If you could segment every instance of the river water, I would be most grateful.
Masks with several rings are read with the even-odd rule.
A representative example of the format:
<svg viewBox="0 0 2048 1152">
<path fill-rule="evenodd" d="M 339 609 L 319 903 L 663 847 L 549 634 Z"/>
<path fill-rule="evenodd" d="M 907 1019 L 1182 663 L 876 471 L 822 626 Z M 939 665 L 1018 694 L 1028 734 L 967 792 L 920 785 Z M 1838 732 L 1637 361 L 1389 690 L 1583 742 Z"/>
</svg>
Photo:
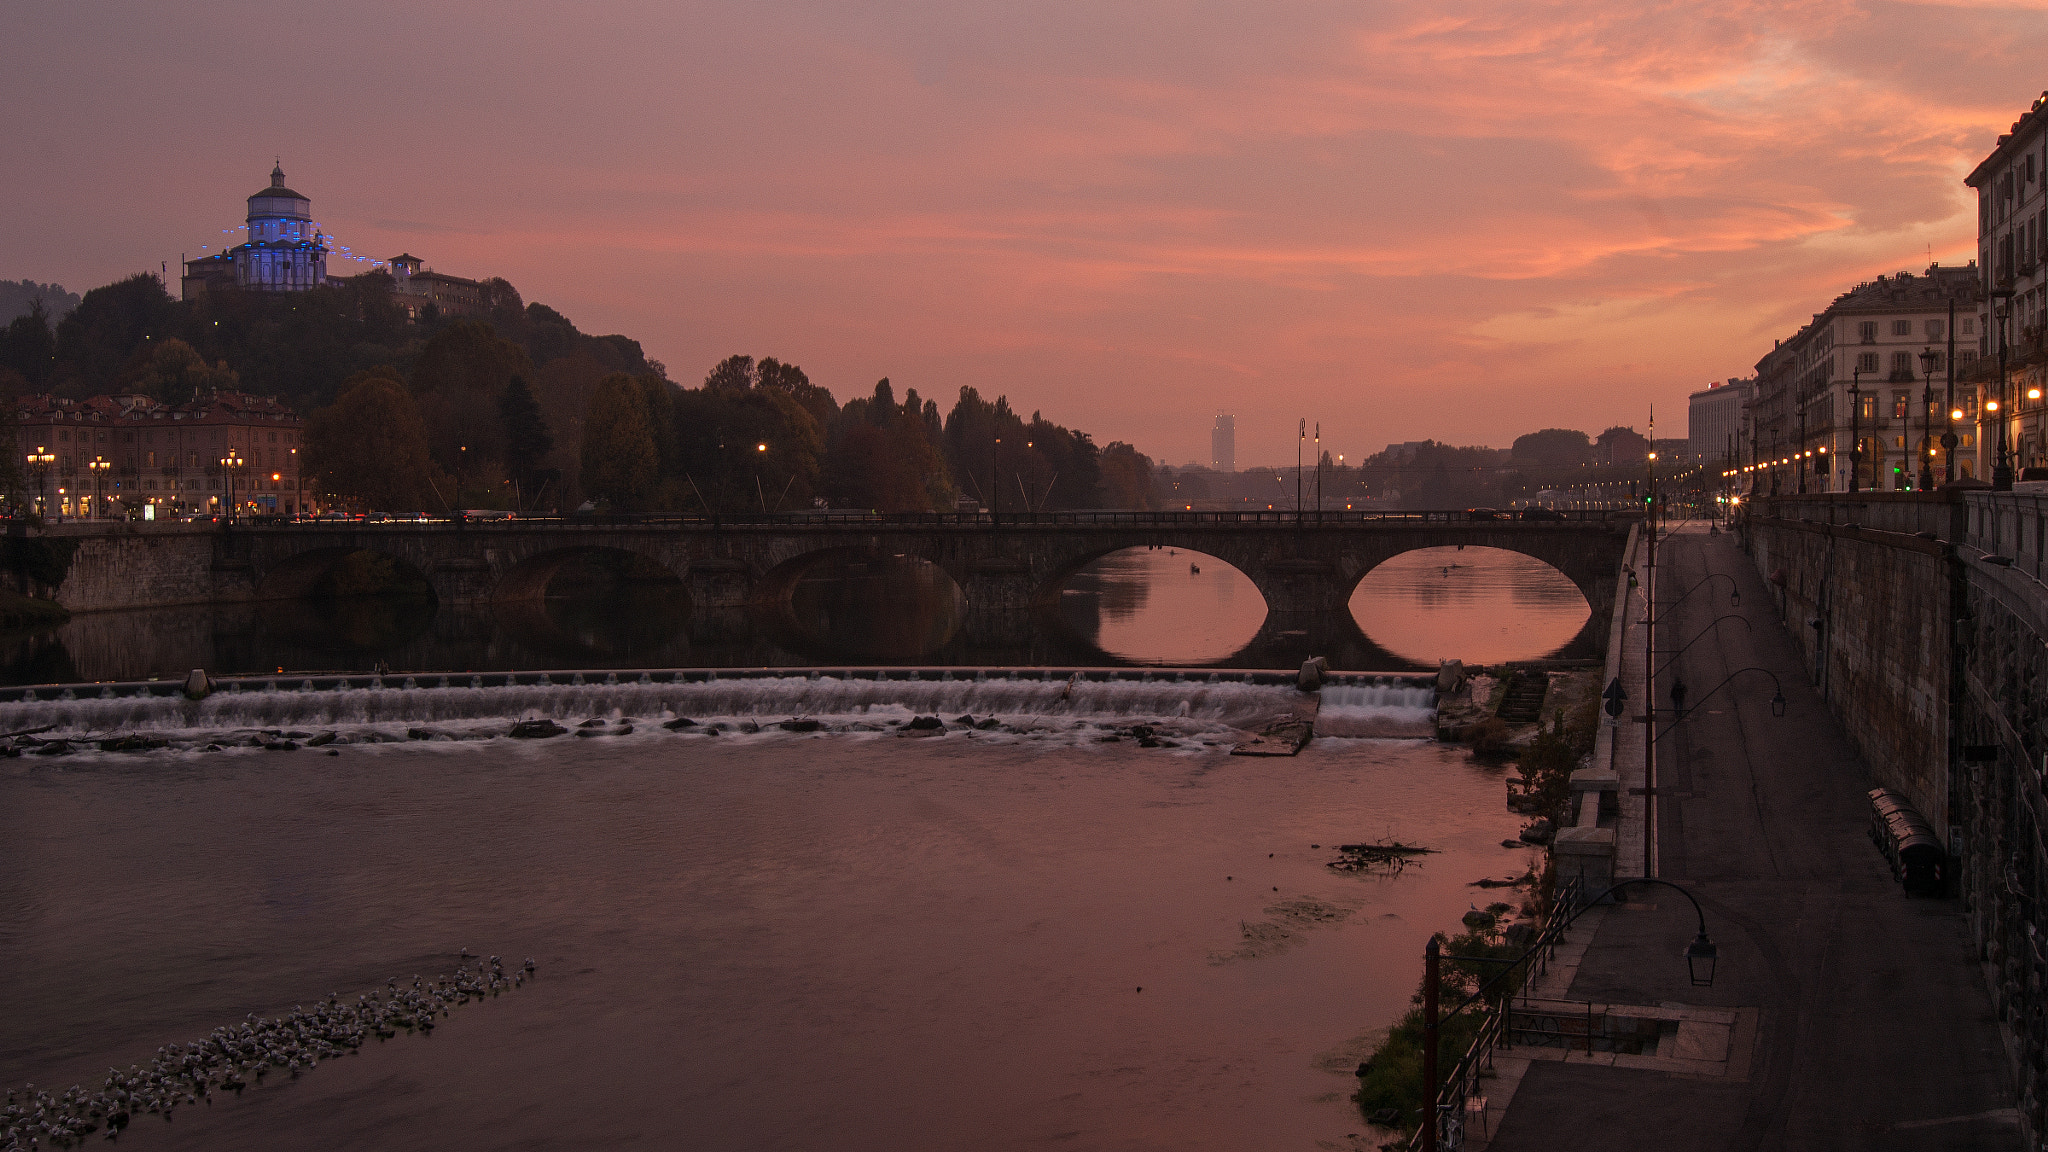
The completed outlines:
<svg viewBox="0 0 2048 1152">
<path fill-rule="evenodd" d="M 1220 560 L 1182 550 L 1126 549 L 1075 574 L 1027 642 L 1007 647 L 976 647 L 963 636 L 964 602 L 944 572 L 918 561 L 852 561 L 816 568 L 776 611 L 692 610 L 677 585 L 569 583 L 542 602 L 457 609 L 414 598 L 373 596 L 86 614 L 54 629 L 0 636 L 0 682 L 17 684 L 180 676 L 197 666 L 219 674 L 335 670 L 493 671 L 556 668 L 841 666 L 851 663 L 951 665 L 1146 665 L 1292 668 L 1308 655 L 1325 655 L 1339 668 L 1376 671 L 1432 668 L 1445 657 L 1479 664 L 1573 654 L 1589 612 L 1571 582 L 1538 561 L 1511 552 L 1473 548 L 1423 550 L 1391 559 L 1366 575 L 1351 598 L 1351 622 L 1331 622 L 1327 634 L 1265 634 L 1265 604 L 1248 578 Z"/>
<path fill-rule="evenodd" d="M 406 1035 L 162 1122 L 146 1116 L 123 1144 L 197 1148 L 1202 1149 L 1370 1147 L 1349 1095 L 1365 1040 L 1406 1010 L 1429 932 L 1455 928 L 1478 878 L 1515 876 L 1533 863 L 1503 805 L 1502 773 L 1424 739 L 1318 740 L 1296 759 L 1227 756 L 1237 731 L 1293 706 L 1293 690 L 1236 684 L 860 683 L 795 678 L 696 685 L 221 694 L 205 702 L 56 701 L 0 707 L 0 723 L 157 734 L 176 748 L 0 760 L 0 828 L 11 862 L 0 874 L 0 1082 L 64 1087 L 245 1017 L 453 970 L 459 948 L 538 961 L 538 981 L 453 1014 L 429 1037 Z M 1335 844 L 1383 838 L 1439 850 L 1400 872 L 1356 874 L 1330 869 Z M 1346 709 L 1426 732 L 1429 691 L 1398 686 L 1348 688 Z M 600 738 L 404 740 L 421 723 L 448 737 L 502 733 L 510 718 L 606 719 Z M 344 744 L 285 753 L 233 746 L 269 725 L 339 733 Z M 931 712 L 1001 723 L 911 738 L 900 722 Z M 1172 746 L 1103 738 L 1145 720 Z M 802 712 L 828 731 L 783 732 L 772 721 Z M 699 722 L 677 733 L 654 722 L 679 713 Z"/>
<path fill-rule="evenodd" d="M 855 681 L 795 676 L 701 684 L 223 693 L 204 701 L 77 699 L 0 706 L 0 732 L 56 725 L 43 738 L 146 734 L 166 748 L 0 759 L 0 1084 L 63 1088 L 244 1018 L 453 970 L 459 949 L 538 961 L 535 983 L 454 1013 L 429 1037 L 408 1035 L 130 1132 L 123 1143 L 180 1148 L 1238 1149 L 1375 1147 L 1348 1094 L 1371 1038 L 1406 1010 L 1429 933 L 1456 929 L 1477 878 L 1518 876 L 1534 862 L 1503 802 L 1502 773 L 1428 740 L 1431 692 L 1384 680 L 1325 692 L 1326 728 L 1386 738 L 1317 740 L 1295 759 L 1228 756 L 1243 733 L 1299 704 L 1291 688 L 1202 682 Z M 302 668 L 488 669 L 822 662 L 856 652 L 883 663 L 958 657 L 957 600 L 922 573 L 883 569 L 819 574 L 774 618 L 695 615 L 658 588 L 620 588 L 493 616 L 389 598 L 96 615 L 8 642 L 13 683 Z M 1161 551 L 1120 553 L 1075 577 L 1040 648 L 1099 663 L 1222 664 L 1270 659 L 1257 592 L 1227 565 Z M 1445 654 L 1480 662 L 1551 655 L 1573 640 L 1586 608 L 1554 572 L 1468 552 L 1383 566 L 1362 584 L 1352 612 L 1381 657 L 1426 666 Z M 1392 839 L 1438 850 L 1398 872 L 1334 871 L 1335 844 Z M 512 740 L 509 724 L 539 716 L 594 735 Z M 945 717 L 938 735 L 903 735 L 917 715 Z M 776 722 L 801 715 L 821 730 L 785 731 Z M 296 732 L 296 752 L 260 749 Z"/>
</svg>

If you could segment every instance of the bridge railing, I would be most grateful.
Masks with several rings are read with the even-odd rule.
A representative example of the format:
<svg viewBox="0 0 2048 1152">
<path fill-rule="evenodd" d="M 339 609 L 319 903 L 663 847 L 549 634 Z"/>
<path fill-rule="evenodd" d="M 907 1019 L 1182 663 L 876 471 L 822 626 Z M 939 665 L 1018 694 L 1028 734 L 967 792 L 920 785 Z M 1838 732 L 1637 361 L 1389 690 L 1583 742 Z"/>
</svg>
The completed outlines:
<svg viewBox="0 0 2048 1152">
<path fill-rule="evenodd" d="M 492 528 L 511 525 L 602 526 L 668 526 L 698 528 L 769 527 L 785 530 L 850 526 L 880 526 L 958 528 L 1079 527 L 1158 528 L 1248 525 L 1323 527 L 1369 524 L 1511 522 L 1618 523 L 1640 516 L 1632 510 L 1594 509 L 1455 509 L 1399 511 L 1316 510 L 1202 511 L 1124 511 L 1090 510 L 991 514 L 983 512 L 891 513 L 844 511 L 702 515 L 633 515 L 599 514 L 504 517 L 466 522 L 468 526 Z M 401 527 L 452 523 L 446 519 L 323 519 L 298 521 L 292 526 L 330 528 Z"/>
</svg>

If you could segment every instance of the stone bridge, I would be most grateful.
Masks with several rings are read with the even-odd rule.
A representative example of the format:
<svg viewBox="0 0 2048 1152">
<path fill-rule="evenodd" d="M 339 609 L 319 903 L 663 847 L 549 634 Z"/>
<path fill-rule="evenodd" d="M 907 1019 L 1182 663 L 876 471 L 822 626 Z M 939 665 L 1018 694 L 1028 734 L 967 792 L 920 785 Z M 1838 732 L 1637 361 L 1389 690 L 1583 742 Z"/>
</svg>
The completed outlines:
<svg viewBox="0 0 2048 1152">
<path fill-rule="evenodd" d="M 1022 522 L 939 516 L 725 523 L 695 520 L 593 523 L 549 519 L 464 523 L 311 523 L 223 528 L 211 525 L 65 525 L 46 532 L 79 544 L 56 598 L 73 611 L 290 598 L 302 595 L 339 559 L 361 550 L 392 556 L 424 574 L 444 605 L 540 600 L 557 570 L 574 558 L 612 552 L 651 561 L 682 581 L 693 609 L 784 604 L 803 572 L 824 559 L 895 555 L 921 559 L 947 573 L 964 596 L 968 637 L 996 643 L 1011 642 L 1043 618 L 1067 579 L 1087 563 L 1121 549 L 1163 547 L 1207 554 L 1232 565 L 1251 580 L 1268 605 L 1266 631 L 1333 627 L 1355 631 L 1347 606 L 1358 581 L 1381 562 L 1407 551 L 1436 547 L 1491 547 L 1522 553 L 1550 565 L 1572 581 L 1591 606 L 1589 629 L 1609 616 L 1628 523 L 1620 514 L 1594 513 L 1563 521 L 1471 520 L 1462 513 L 1326 514 L 1324 520 L 1236 513 L 1076 513 L 1044 515 Z"/>
</svg>

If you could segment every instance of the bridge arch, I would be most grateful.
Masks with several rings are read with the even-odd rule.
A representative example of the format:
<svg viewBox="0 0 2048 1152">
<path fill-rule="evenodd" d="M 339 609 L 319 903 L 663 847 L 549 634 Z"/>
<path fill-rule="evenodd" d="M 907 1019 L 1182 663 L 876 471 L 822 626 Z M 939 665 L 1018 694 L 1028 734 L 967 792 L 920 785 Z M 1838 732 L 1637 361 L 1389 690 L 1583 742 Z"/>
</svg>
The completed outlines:
<svg viewBox="0 0 2048 1152">
<path fill-rule="evenodd" d="M 544 601 L 557 581 L 566 577 L 586 585 L 600 584 L 615 588 L 630 585 L 674 587 L 674 593 L 688 603 L 688 591 L 683 577 L 661 561 L 633 549 L 604 545 L 574 545 L 543 551 L 520 559 L 499 578 L 492 590 L 491 600 L 502 604 Z"/>
<path fill-rule="evenodd" d="M 946 646 L 965 624 L 968 598 L 958 578 L 944 566 L 912 551 L 900 552 L 864 542 L 809 550 L 780 561 L 755 582 L 754 607 L 790 648 L 825 650 L 839 657 L 878 659 L 920 659 Z M 829 569 L 839 580 L 806 587 L 806 578 Z M 865 578 L 880 581 L 857 593 L 851 583 Z M 840 601 L 843 595 L 854 596 L 854 603 Z"/>
<path fill-rule="evenodd" d="M 1366 640 L 1403 660 L 1427 664 L 1450 656 L 1481 664 L 1564 655 L 1583 655 L 1592 619 L 1591 605 L 1580 586 L 1549 561 L 1526 552 L 1479 545 L 1416 548 L 1389 555 L 1359 575 L 1346 599 L 1348 613 Z"/>
<path fill-rule="evenodd" d="M 1270 613 L 1256 581 L 1227 559 L 1205 549 L 1174 542 L 1153 542 L 1092 551 L 1093 555 L 1075 558 L 1044 582 L 1039 607 L 1040 622 L 1069 642 L 1108 658 L 1178 666 L 1211 663 L 1231 657 L 1255 642 Z M 1075 617 L 1077 582 L 1094 568 L 1103 580 L 1095 591 L 1093 627 Z M 1121 597 L 1133 570 L 1139 573 L 1141 599 Z M 1164 629 L 1159 615 L 1146 622 L 1147 613 L 1164 613 L 1174 624 Z"/>
<path fill-rule="evenodd" d="M 404 585 L 433 597 L 431 581 L 409 559 L 396 553 L 349 544 L 320 547 L 291 554 L 263 572 L 254 589 L 255 600 L 282 600 L 307 598 L 324 590 L 334 595 L 369 594 Z M 345 568 L 345 563 L 358 556 L 373 558 L 366 562 Z M 338 576 L 340 587 L 322 587 Z M 381 581 L 383 588 L 373 586 Z"/>
</svg>

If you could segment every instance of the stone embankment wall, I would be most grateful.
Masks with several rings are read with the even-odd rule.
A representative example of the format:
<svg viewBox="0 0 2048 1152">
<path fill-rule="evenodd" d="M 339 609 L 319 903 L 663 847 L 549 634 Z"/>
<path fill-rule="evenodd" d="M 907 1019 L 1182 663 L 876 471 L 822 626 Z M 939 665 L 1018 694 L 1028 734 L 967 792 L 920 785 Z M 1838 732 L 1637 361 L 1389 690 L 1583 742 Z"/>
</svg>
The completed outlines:
<svg viewBox="0 0 2048 1152">
<path fill-rule="evenodd" d="M 1841 510 L 1779 500 L 1747 520 L 1747 542 L 1756 566 L 1771 586 L 1787 630 L 1805 654 L 1806 673 L 1857 746 L 1881 786 L 1901 791 L 1940 829 L 1949 823 L 1950 785 L 1947 768 L 1953 608 L 1947 546 L 1939 539 L 1838 519 Z M 1945 519 L 1950 507 L 1925 497 L 1926 505 L 1880 504 L 1884 522 L 1902 529 Z M 1812 514 L 1836 511 L 1836 524 Z"/>
<path fill-rule="evenodd" d="M 72 541 L 76 548 L 66 577 L 56 590 L 55 599 L 72 612 L 185 605 L 246 599 L 251 591 L 246 570 L 216 565 L 214 539 L 220 534 L 212 524 L 51 525 L 42 536 Z"/>
<path fill-rule="evenodd" d="M 1954 889 L 1968 918 L 1970 937 L 2016 1064 L 2016 1092 L 2032 1131 L 2048 1130 L 2048 938 L 2041 910 L 2048 907 L 2048 580 L 2048 497 L 1977 490 L 1923 495 L 1797 497 L 1758 501 L 1743 528 L 1758 569 L 1776 585 L 1787 623 L 1808 654 L 1810 670 L 1882 783 L 1905 792 L 1948 840 Z"/>
</svg>

